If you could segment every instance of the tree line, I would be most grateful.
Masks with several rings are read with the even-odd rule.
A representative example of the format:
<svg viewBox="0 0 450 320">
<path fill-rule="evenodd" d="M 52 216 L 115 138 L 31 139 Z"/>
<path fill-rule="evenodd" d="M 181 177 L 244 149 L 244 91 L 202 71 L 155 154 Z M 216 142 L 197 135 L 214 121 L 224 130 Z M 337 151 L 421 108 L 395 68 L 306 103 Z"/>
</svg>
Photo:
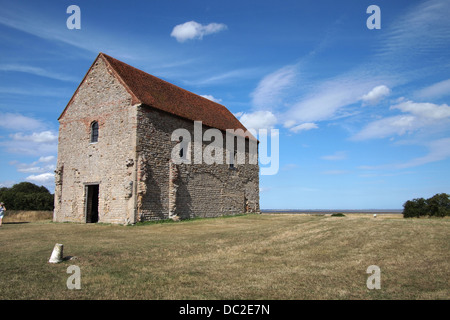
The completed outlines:
<svg viewBox="0 0 450 320">
<path fill-rule="evenodd" d="M 54 195 L 50 193 L 46 187 L 42 186 L 38 186 L 29 182 L 23 182 L 16 184 L 9 188 L 6 187 L 0 188 L 0 201 L 4 203 L 7 210 L 24 210 L 47 211 L 53 210 L 54 206 Z"/>
<path fill-rule="evenodd" d="M 414 198 L 416 199 L 406 201 L 403 206 L 404 207 L 403 214 L 404 218 L 429 216 L 430 217 L 441 217 L 450 216 L 450 195 L 445 193 L 439 193 L 430 198 L 426 199 L 422 198 Z"/>
</svg>

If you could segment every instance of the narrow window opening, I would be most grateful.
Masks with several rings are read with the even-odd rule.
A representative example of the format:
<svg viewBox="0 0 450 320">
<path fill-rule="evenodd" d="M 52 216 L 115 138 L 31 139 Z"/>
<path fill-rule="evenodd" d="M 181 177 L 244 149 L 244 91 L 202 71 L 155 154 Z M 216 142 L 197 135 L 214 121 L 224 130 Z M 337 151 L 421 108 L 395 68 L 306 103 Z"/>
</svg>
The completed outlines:
<svg viewBox="0 0 450 320">
<path fill-rule="evenodd" d="M 95 143 L 98 142 L 98 137 L 99 131 L 98 133 L 99 128 L 98 123 L 97 121 L 93 121 L 91 125 L 91 132 L 90 141 L 91 143 Z"/>
</svg>

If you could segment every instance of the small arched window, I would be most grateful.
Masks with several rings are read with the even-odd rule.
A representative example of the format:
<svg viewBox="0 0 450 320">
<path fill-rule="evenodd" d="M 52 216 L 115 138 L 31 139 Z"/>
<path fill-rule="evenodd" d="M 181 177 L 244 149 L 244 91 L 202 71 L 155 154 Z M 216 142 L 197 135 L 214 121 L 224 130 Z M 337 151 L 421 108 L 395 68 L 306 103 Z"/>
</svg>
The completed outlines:
<svg viewBox="0 0 450 320">
<path fill-rule="evenodd" d="M 98 142 L 98 130 L 99 128 L 98 123 L 99 122 L 95 121 L 91 123 L 91 128 L 90 141 L 91 143 L 95 143 Z"/>
</svg>

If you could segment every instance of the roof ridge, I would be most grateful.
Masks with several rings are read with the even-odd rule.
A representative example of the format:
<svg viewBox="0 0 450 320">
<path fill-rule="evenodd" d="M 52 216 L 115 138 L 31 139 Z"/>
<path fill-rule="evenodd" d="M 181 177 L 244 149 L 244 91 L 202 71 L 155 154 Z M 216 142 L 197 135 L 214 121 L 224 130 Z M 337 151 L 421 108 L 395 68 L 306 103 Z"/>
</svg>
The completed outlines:
<svg viewBox="0 0 450 320">
<path fill-rule="evenodd" d="M 129 93 L 132 98 L 132 104 L 140 103 L 149 107 L 192 121 L 201 121 L 206 126 L 219 129 L 223 131 L 230 129 L 234 130 L 241 129 L 245 132 L 248 132 L 244 125 L 223 105 L 187 90 L 114 58 L 102 52 L 100 52 L 83 79 L 58 120 L 63 116 L 67 108 L 71 103 L 92 68 L 100 58 L 104 61 L 107 69 L 121 84 Z M 252 139 L 256 139 L 252 134 Z"/>
<path fill-rule="evenodd" d="M 201 96 L 188 90 L 183 88 L 168 81 L 155 76 L 142 70 L 124 62 L 106 54 L 100 51 L 99 55 L 101 55 L 107 60 L 109 65 L 113 68 L 115 67 L 113 67 L 108 59 L 110 59 L 124 65 L 137 71 L 138 72 L 145 74 L 159 81 L 165 82 L 167 85 L 175 87 L 189 94 L 193 94 L 198 96 L 199 98 L 204 99 L 207 101 L 226 108 L 224 105 Z"/>
</svg>

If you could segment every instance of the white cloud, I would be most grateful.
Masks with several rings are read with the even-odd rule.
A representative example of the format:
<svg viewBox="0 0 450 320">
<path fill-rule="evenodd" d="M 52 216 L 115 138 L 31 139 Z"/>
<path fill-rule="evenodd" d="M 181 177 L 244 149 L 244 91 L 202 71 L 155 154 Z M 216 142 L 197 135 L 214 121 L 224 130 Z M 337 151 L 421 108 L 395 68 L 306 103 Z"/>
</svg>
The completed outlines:
<svg viewBox="0 0 450 320">
<path fill-rule="evenodd" d="M 272 112 L 268 111 L 256 111 L 252 113 L 243 113 L 239 119 L 242 124 L 249 130 L 254 129 L 252 130 L 267 129 L 272 129 L 277 123 L 277 118 Z"/>
<path fill-rule="evenodd" d="M 6 129 L 18 131 L 21 130 L 38 130 L 44 128 L 45 126 L 43 122 L 35 119 L 18 114 L 9 113 L 0 114 L 0 126 Z"/>
<path fill-rule="evenodd" d="M 227 25 L 220 23 L 211 23 L 207 25 L 203 25 L 194 21 L 190 21 L 183 24 L 178 25 L 174 27 L 171 33 L 171 36 L 176 38 L 177 42 L 184 42 L 188 40 L 197 39 L 201 40 L 204 36 L 220 32 L 227 29 Z"/>
<path fill-rule="evenodd" d="M 434 98 L 446 96 L 450 95 L 450 79 L 449 79 L 442 81 L 429 86 L 417 91 L 415 95 L 419 98 Z"/>
<path fill-rule="evenodd" d="M 41 157 L 36 161 L 35 161 L 30 164 L 21 163 L 16 161 L 9 162 L 11 163 L 9 164 L 15 166 L 18 172 L 27 173 L 42 173 L 50 171 L 54 171 L 56 168 L 55 161 L 56 163 L 56 157 L 54 156 L 44 156 L 46 157 Z M 41 166 L 41 164 L 46 164 L 45 166 Z"/>
<path fill-rule="evenodd" d="M 343 160 L 347 158 L 347 156 L 346 152 L 342 151 L 338 151 L 331 155 L 322 156 L 321 159 L 326 160 L 335 161 L 339 160 Z"/>
<path fill-rule="evenodd" d="M 431 103 L 418 103 L 411 101 L 405 101 L 391 107 L 391 109 L 398 109 L 404 112 L 408 112 L 421 118 L 438 119 L 450 118 L 450 108 L 447 104 L 438 105 Z"/>
<path fill-rule="evenodd" d="M 388 87 L 384 85 L 380 85 L 372 89 L 369 93 L 365 94 L 362 98 L 364 104 L 374 105 L 378 104 L 381 100 L 389 95 L 391 91 Z"/>
<path fill-rule="evenodd" d="M 44 184 L 50 184 L 54 182 L 54 173 L 42 173 L 44 174 L 34 175 L 27 176 L 25 180 L 35 183 Z"/>
<path fill-rule="evenodd" d="M 44 132 L 35 133 L 37 132 L 30 134 L 32 135 L 24 135 L 23 133 L 19 133 L 13 134 L 11 136 L 13 140 L 18 141 L 27 141 L 37 143 L 50 143 L 55 142 L 58 140 L 58 136 L 53 133 L 50 131 L 42 131 Z"/>
<path fill-rule="evenodd" d="M 30 155 L 55 154 L 57 149 L 58 136 L 54 133 L 50 131 L 44 131 L 42 132 L 35 132 L 31 134 L 17 133 L 9 135 L 10 140 L 0 142 L 0 146 L 3 146 L 7 152 L 14 153 Z"/>
<path fill-rule="evenodd" d="M 319 127 L 314 123 L 304 123 L 290 128 L 289 131 L 296 133 L 300 132 L 301 131 L 306 131 L 314 129 L 316 129 Z"/>
<path fill-rule="evenodd" d="M 222 99 L 215 98 L 214 96 L 210 95 L 200 95 L 200 96 L 212 101 L 217 103 L 221 103 L 222 101 Z"/>
</svg>

